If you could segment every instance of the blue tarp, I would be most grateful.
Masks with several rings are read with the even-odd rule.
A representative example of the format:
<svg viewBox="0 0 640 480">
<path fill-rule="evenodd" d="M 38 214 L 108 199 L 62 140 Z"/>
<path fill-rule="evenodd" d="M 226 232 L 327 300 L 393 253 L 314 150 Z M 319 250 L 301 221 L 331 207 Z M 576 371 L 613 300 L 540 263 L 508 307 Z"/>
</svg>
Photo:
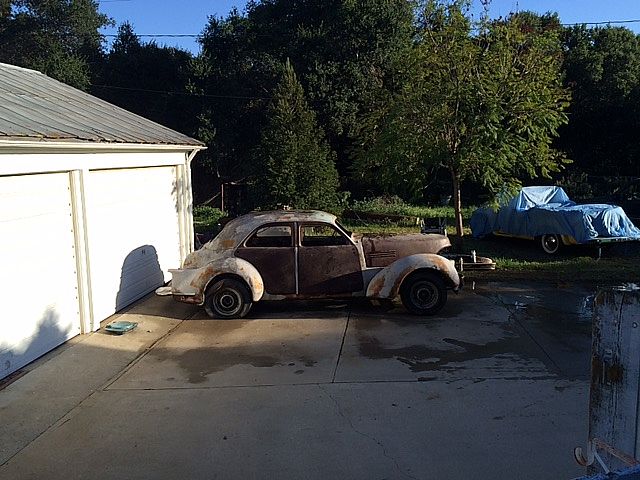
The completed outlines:
<svg viewBox="0 0 640 480">
<path fill-rule="evenodd" d="M 600 238 L 621 237 L 640 240 L 640 229 L 636 228 L 626 215 L 622 208 L 614 205 L 598 204 L 578 205 L 569 198 L 561 187 L 536 186 L 522 188 L 519 194 L 510 200 L 508 204 L 500 208 L 497 212 L 490 208 L 481 208 L 475 211 L 470 220 L 473 237 L 482 237 L 497 231 L 516 236 L 534 237 L 547 234 L 571 235 L 579 244 Z"/>
</svg>

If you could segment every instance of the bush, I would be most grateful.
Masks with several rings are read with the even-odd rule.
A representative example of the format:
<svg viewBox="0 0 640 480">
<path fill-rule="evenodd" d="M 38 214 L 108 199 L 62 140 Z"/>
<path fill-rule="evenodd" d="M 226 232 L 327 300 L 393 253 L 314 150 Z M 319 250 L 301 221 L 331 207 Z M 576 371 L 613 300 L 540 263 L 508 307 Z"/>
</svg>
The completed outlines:
<svg viewBox="0 0 640 480">
<path fill-rule="evenodd" d="M 194 226 L 195 233 L 208 233 L 217 231 L 220 219 L 226 216 L 225 212 L 217 208 L 201 205 L 193 208 Z"/>
<path fill-rule="evenodd" d="M 424 218 L 444 218 L 453 222 L 455 216 L 454 208 L 450 206 L 435 206 L 437 207 L 411 205 L 405 202 L 398 196 L 382 196 L 353 202 L 351 206 L 352 210 L 361 212 L 382 214 L 412 216 Z M 467 222 L 476 207 L 471 206 L 463 208 L 462 214 L 464 222 Z"/>
</svg>

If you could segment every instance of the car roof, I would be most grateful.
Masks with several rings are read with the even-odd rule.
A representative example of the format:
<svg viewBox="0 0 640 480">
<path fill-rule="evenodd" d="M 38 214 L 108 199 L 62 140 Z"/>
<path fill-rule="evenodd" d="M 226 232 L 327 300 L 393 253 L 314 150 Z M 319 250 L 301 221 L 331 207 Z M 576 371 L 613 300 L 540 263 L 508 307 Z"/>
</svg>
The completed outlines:
<svg viewBox="0 0 640 480">
<path fill-rule="evenodd" d="M 210 242 L 210 248 L 234 248 L 245 239 L 247 235 L 260 226 L 268 223 L 287 222 L 318 222 L 334 224 L 336 220 L 336 216 L 330 213 L 314 210 L 278 210 L 274 211 L 258 211 L 249 213 L 236 218 L 228 222 L 216 238 Z"/>
</svg>

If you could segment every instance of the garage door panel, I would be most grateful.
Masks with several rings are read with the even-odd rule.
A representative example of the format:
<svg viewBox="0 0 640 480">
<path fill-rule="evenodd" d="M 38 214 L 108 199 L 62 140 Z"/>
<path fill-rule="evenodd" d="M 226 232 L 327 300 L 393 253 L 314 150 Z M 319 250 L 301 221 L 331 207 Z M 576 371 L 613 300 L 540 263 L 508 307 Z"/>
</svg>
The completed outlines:
<svg viewBox="0 0 640 480">
<path fill-rule="evenodd" d="M 72 337 L 80 333 L 80 321 L 72 213 L 68 173 L 0 177 L 0 201 L 2 205 L 0 212 L 0 237 L 2 245 L 0 256 L 5 274 L 0 277 L 0 289 L 3 293 L 3 313 L 0 317 L 0 377 L 7 375 Z"/>
<path fill-rule="evenodd" d="M 180 240 L 176 186 L 176 167 L 158 167 L 133 169 L 94 171 L 90 172 L 87 191 L 89 226 L 89 245 L 94 313 L 94 320 L 102 320 L 171 279 L 167 269 L 178 267 L 180 262 Z"/>
</svg>

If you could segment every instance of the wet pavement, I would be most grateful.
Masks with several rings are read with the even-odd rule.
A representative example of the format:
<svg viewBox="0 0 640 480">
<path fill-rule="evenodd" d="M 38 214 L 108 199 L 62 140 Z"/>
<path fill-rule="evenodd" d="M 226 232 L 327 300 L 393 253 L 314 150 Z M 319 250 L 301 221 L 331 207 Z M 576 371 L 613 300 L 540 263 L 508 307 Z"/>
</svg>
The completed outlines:
<svg viewBox="0 0 640 480">
<path fill-rule="evenodd" d="M 257 304 L 245 320 L 213 321 L 197 309 L 64 417 L 0 467 L 0 478 L 230 478 L 380 479 L 411 478 L 575 478 L 584 472 L 573 460 L 573 447 L 584 444 L 587 437 L 588 387 L 594 291 L 569 285 L 470 284 L 460 295 L 452 295 L 440 316 L 417 319 L 398 308 L 388 312 L 361 302 L 337 303 Z M 149 314 L 156 320 L 167 298 L 149 298 Z M 142 331 L 144 327 L 144 305 L 135 312 Z"/>
</svg>

